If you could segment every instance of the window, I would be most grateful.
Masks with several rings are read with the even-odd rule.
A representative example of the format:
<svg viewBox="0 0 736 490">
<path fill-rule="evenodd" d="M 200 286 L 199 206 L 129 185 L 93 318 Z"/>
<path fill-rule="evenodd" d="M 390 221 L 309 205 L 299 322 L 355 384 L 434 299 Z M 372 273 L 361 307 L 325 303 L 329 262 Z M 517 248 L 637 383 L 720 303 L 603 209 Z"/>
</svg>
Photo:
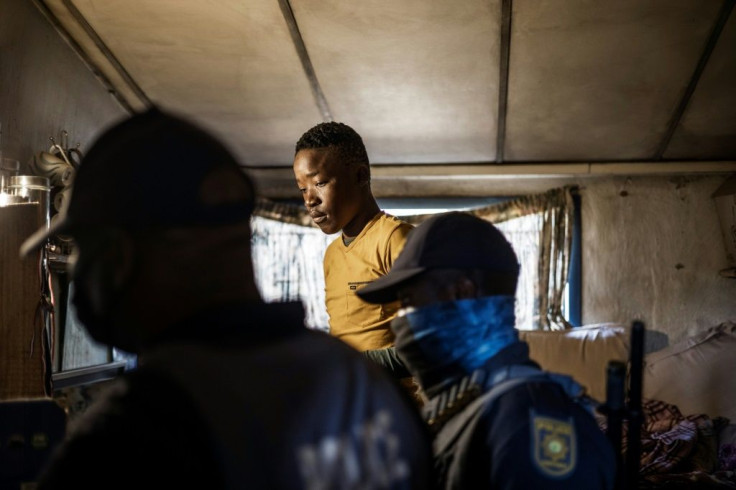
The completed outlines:
<svg viewBox="0 0 736 490">
<path fill-rule="evenodd" d="M 324 280 L 322 262 L 326 246 L 339 235 L 325 235 L 320 229 L 254 216 L 251 221 L 252 229 L 252 237 L 251 241 L 255 280 L 263 299 L 268 302 L 285 301 L 302 301 L 305 308 L 307 327 L 328 331 L 328 317 L 325 309 Z"/>
<path fill-rule="evenodd" d="M 305 306 L 307 327 L 328 330 L 328 320 L 324 305 L 324 284 L 322 260 L 326 246 L 339 235 L 326 236 L 317 228 L 254 216 L 252 244 L 256 282 L 265 301 L 302 301 Z M 541 236 L 545 220 L 544 212 L 530 212 L 501 221 L 496 224 L 512 245 L 521 264 L 520 278 L 517 290 L 516 327 L 522 329 L 536 329 L 545 324 L 539 311 L 547 311 L 540 303 L 540 274 L 539 267 L 542 244 Z M 413 216 L 455 210 L 472 210 L 500 204 L 511 200 L 511 198 L 440 198 L 434 199 L 379 199 L 379 206 L 388 213 L 407 219 Z M 563 300 L 564 315 L 568 320 L 572 302 L 577 300 L 568 293 L 576 288 L 566 287 Z"/>
</svg>

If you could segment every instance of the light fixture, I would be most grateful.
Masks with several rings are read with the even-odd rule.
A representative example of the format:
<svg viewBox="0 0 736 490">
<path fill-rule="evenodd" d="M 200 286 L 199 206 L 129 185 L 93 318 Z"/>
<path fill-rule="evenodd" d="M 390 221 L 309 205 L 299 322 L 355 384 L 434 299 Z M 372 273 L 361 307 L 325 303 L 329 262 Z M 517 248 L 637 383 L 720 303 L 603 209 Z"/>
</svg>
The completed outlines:
<svg viewBox="0 0 736 490">
<path fill-rule="evenodd" d="M 10 177 L 16 176 L 19 171 L 19 164 L 18 160 L 6 157 L 1 157 L 2 153 L 0 151 L 0 207 L 3 207 L 13 202 L 10 196 L 10 194 L 7 189 Z"/>
</svg>

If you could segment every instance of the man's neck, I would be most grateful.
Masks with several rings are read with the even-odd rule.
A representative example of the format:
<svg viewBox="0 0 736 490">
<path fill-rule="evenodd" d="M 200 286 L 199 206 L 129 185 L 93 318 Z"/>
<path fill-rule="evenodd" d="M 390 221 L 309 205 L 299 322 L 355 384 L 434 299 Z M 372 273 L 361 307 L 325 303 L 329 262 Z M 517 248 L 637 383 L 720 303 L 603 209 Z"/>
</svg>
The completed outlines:
<svg viewBox="0 0 736 490">
<path fill-rule="evenodd" d="M 380 211 L 379 207 L 372 195 L 371 195 L 363 206 L 361 206 L 361 210 L 342 230 L 343 239 L 353 239 L 359 235 L 365 227 Z"/>
<path fill-rule="evenodd" d="M 356 237 L 348 237 L 343 234 L 342 237 L 343 244 L 347 247 L 348 246 L 354 241 Z"/>
</svg>

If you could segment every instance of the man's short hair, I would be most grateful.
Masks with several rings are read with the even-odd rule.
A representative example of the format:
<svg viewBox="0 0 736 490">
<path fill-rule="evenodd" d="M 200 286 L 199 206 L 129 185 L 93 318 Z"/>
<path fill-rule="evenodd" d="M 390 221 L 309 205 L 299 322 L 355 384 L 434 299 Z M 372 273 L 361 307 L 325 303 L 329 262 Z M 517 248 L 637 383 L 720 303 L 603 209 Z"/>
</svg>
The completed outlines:
<svg viewBox="0 0 736 490">
<path fill-rule="evenodd" d="M 295 150 L 295 154 L 304 149 L 312 149 L 335 148 L 339 153 L 345 164 L 364 164 L 369 167 L 369 161 L 366 149 L 361 137 L 354 129 L 344 123 L 336 122 L 326 122 L 317 125 L 305 132 L 296 144 Z"/>
</svg>

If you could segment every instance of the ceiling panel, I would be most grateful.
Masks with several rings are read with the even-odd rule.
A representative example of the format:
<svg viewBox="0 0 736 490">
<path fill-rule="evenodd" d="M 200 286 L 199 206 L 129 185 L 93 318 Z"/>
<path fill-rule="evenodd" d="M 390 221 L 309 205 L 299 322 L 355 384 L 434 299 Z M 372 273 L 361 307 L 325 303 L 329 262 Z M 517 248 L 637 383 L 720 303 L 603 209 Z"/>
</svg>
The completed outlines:
<svg viewBox="0 0 736 490">
<path fill-rule="evenodd" d="M 247 167 L 290 170 L 295 142 L 308 127 L 329 118 L 350 124 L 363 135 L 373 164 L 401 165 L 405 174 L 420 178 L 421 165 L 475 164 L 493 170 L 498 156 L 504 164 L 542 162 L 552 167 L 577 162 L 630 162 L 634 165 L 660 160 L 691 160 L 699 172 L 708 160 L 735 160 L 736 150 L 736 15 L 732 12 L 696 86 L 691 84 L 717 20 L 733 6 L 733 0 L 620 0 L 508 0 L 511 10 L 508 79 L 501 71 L 502 0 L 365 0 L 357 3 L 334 0 L 125 0 L 34 0 L 61 33 L 77 42 L 77 50 L 124 106 L 139 111 L 150 100 L 192 116 L 226 140 Z M 302 40 L 320 87 L 302 65 Z M 498 104 L 503 86 L 508 86 L 506 114 L 499 114 Z M 325 106 L 313 94 L 320 88 Z M 504 144 L 497 149 L 498 134 Z"/>
<path fill-rule="evenodd" d="M 653 159 L 702 52 L 722 3 L 715 1 L 668 0 L 603 2 L 592 0 L 514 0 L 513 7 L 505 159 L 509 161 L 616 161 Z"/>
<path fill-rule="evenodd" d="M 263 2 L 252 0 L 186 1 L 108 0 L 74 0 L 77 8 L 149 98 L 174 110 L 192 115 L 217 132 L 237 151 L 246 165 L 287 164 L 292 160 L 295 137 L 320 117 L 284 19 L 276 1 Z"/>
<path fill-rule="evenodd" d="M 736 154 L 736 15 L 732 13 L 724 28 L 701 77 L 695 91 L 664 156 L 669 159 L 722 159 L 733 158 Z"/>
<path fill-rule="evenodd" d="M 500 4 L 496 1 L 468 0 L 460 2 L 437 0 L 376 0 L 360 2 L 346 2 L 339 0 L 306 0 L 292 3 L 294 14 L 334 120 L 350 124 L 364 137 L 372 163 L 468 162 L 487 161 L 495 159 L 495 149 L 498 94 Z"/>
</svg>

